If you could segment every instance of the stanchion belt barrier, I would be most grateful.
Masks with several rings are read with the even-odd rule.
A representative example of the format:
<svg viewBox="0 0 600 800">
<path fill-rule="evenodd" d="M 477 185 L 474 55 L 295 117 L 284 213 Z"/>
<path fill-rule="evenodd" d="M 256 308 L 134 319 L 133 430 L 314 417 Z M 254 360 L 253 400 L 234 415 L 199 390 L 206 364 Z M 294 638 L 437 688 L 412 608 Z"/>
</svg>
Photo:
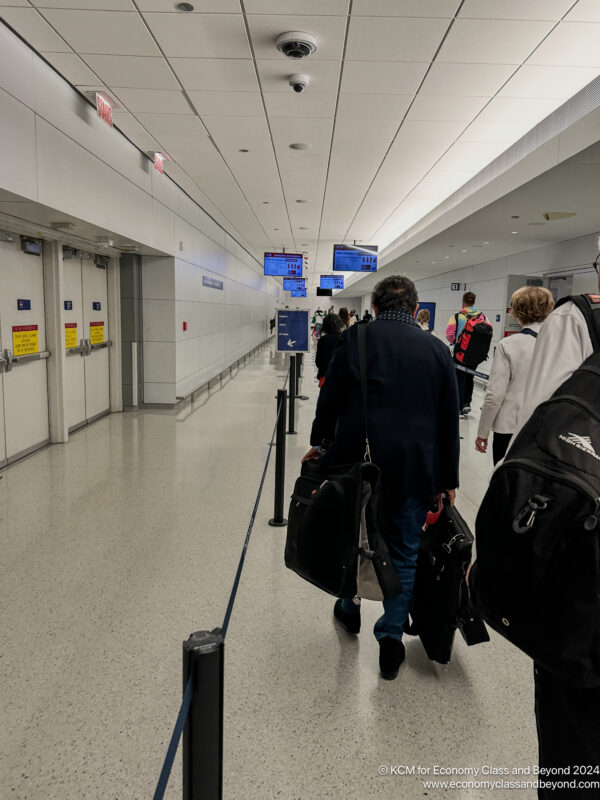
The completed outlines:
<svg viewBox="0 0 600 800">
<path fill-rule="evenodd" d="M 489 381 L 490 376 L 482 372 L 471 369 L 459 364 L 455 362 L 456 369 L 473 375 L 484 379 Z"/>
<path fill-rule="evenodd" d="M 190 709 L 193 693 L 193 678 L 191 674 L 184 691 L 183 698 L 164 761 L 154 795 L 152 800 L 163 800 L 180 740 L 183 732 Z M 263 490 L 279 419 L 283 407 L 283 403 L 279 407 L 257 495 L 248 527 L 237 570 L 221 630 L 222 637 L 225 637 L 233 610 L 234 604 L 239 586 L 251 535 Z M 282 388 L 286 388 L 289 378 L 289 370 Z"/>
</svg>

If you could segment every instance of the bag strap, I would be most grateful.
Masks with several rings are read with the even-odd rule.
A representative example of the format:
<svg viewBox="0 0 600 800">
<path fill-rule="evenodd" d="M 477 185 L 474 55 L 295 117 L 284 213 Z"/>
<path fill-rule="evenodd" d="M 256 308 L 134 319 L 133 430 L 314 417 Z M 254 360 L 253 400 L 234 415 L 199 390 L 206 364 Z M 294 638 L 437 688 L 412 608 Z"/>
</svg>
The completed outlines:
<svg viewBox="0 0 600 800">
<path fill-rule="evenodd" d="M 522 328 L 519 332 L 519 333 L 526 334 L 533 336 L 535 338 L 537 338 L 538 334 L 537 332 L 529 328 Z"/>
<path fill-rule="evenodd" d="M 366 340 L 366 331 L 368 323 L 361 322 L 357 324 L 359 366 L 361 387 L 361 392 L 363 411 L 365 431 L 366 448 L 364 458 L 365 461 L 371 462 L 370 444 L 369 443 L 367 423 L 368 416 L 367 411 L 367 363 Z"/>
<path fill-rule="evenodd" d="M 583 295 L 570 296 L 563 298 L 556 303 L 555 308 L 569 301 L 573 302 L 583 315 L 587 324 L 594 352 L 600 352 L 600 295 L 583 294 Z"/>
</svg>

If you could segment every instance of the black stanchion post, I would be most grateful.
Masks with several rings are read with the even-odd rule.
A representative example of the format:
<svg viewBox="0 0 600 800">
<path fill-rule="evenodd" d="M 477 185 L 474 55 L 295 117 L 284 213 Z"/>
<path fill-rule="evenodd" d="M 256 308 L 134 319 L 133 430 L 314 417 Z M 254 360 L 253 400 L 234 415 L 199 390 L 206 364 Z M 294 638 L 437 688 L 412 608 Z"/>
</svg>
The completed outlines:
<svg viewBox="0 0 600 800">
<path fill-rule="evenodd" d="M 296 388 L 296 360 L 293 354 L 290 358 L 289 392 L 289 427 L 287 433 L 293 435 L 297 434 L 293 427 L 295 427 L 295 410 Z"/>
<path fill-rule="evenodd" d="M 183 800 L 222 800 L 223 756 L 223 688 L 224 666 L 224 641 L 221 630 L 217 628 L 211 632 L 205 631 L 193 633 L 183 645 L 183 678 L 184 690 L 191 673 L 193 677 L 193 691 L 191 704 L 183 735 Z"/>
<path fill-rule="evenodd" d="M 286 445 L 285 441 L 286 433 L 286 393 L 285 389 L 279 389 L 277 395 L 277 408 L 278 414 L 276 440 L 275 481 L 274 508 L 274 517 L 269 521 L 269 525 L 280 527 L 287 525 L 287 520 L 283 518 L 284 508 L 285 470 L 285 459 Z"/>
<path fill-rule="evenodd" d="M 302 400 L 309 400 L 308 396 L 300 394 L 299 383 L 300 377 L 303 377 L 303 355 L 305 355 L 301 352 L 296 354 L 296 395 L 297 399 Z"/>
</svg>

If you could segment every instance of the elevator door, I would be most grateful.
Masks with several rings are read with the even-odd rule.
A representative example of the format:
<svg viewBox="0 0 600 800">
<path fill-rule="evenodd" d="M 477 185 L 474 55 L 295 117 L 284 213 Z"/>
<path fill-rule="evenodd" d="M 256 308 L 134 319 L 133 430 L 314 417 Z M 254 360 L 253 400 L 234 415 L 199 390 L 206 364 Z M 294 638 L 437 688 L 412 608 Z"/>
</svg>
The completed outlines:
<svg viewBox="0 0 600 800">
<path fill-rule="evenodd" d="M 46 335 L 42 255 L 29 254 L 22 251 L 18 236 L 15 241 L 0 241 L 0 347 L 2 358 L 0 416 L 0 461 L 11 461 L 47 443 L 49 438 L 48 396 L 46 354 Z"/>
<path fill-rule="evenodd" d="M 63 259 L 64 289 L 65 346 L 67 351 L 66 376 L 66 410 L 68 427 L 71 431 L 109 412 L 110 407 L 107 296 L 107 268 L 95 264 L 93 258 L 72 257 Z"/>
</svg>

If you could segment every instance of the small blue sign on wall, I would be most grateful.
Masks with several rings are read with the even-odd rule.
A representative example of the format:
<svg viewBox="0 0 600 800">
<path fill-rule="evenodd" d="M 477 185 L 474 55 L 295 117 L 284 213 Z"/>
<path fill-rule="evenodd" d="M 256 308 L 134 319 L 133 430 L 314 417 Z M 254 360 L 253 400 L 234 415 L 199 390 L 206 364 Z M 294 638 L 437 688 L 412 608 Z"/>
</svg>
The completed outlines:
<svg viewBox="0 0 600 800">
<path fill-rule="evenodd" d="M 96 311 L 100 311 L 101 309 L 101 302 L 97 301 L 93 301 L 92 306 L 93 310 Z"/>
<path fill-rule="evenodd" d="M 498 314 L 496 316 L 496 322 L 500 322 L 501 320 L 501 316 L 502 315 Z"/>
<path fill-rule="evenodd" d="M 308 318 L 308 311 L 303 311 L 277 310 L 277 350 L 280 352 L 308 352 L 309 347 Z"/>
<path fill-rule="evenodd" d="M 31 300 L 29 299 L 18 299 L 17 302 L 17 307 L 19 311 L 24 310 L 31 310 Z"/>
<path fill-rule="evenodd" d="M 72 301 L 68 300 L 69 301 L 65 300 L 64 303 L 64 310 L 72 310 L 73 306 L 73 305 Z"/>
<path fill-rule="evenodd" d="M 205 287 L 219 290 L 223 290 L 223 282 L 208 276 L 203 276 L 202 282 Z"/>
</svg>

